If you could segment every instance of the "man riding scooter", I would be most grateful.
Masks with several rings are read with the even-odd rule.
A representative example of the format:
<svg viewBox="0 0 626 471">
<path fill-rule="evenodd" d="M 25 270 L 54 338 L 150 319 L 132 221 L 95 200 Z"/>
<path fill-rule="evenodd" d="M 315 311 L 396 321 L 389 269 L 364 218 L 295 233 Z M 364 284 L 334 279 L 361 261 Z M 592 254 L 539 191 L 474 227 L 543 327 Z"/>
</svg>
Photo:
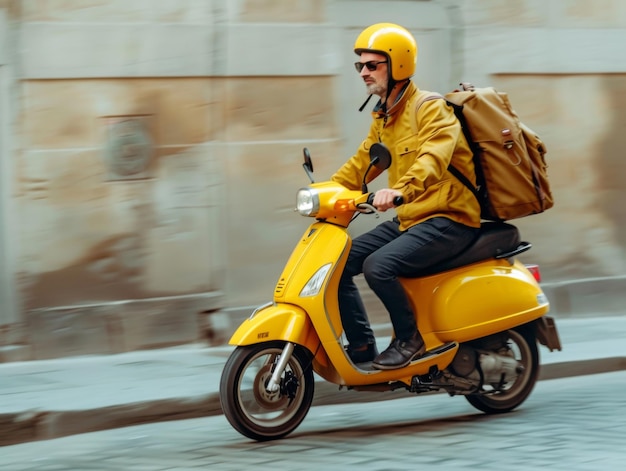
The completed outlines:
<svg viewBox="0 0 626 471">
<path fill-rule="evenodd" d="M 369 134 L 355 155 L 328 181 L 314 182 L 311 155 L 305 147 L 303 168 L 311 183 L 297 191 L 295 209 L 300 215 L 313 219 L 296 244 L 275 285 L 271 301 L 256 308 L 234 333 L 229 342 L 234 348 L 225 365 L 220 382 L 220 399 L 227 421 L 245 436 L 259 441 L 285 437 L 301 423 L 312 405 L 316 381 L 314 374 L 345 389 L 360 391 L 391 391 L 401 388 L 417 394 L 443 390 L 451 396 L 463 395 L 476 409 L 492 414 L 510 411 L 522 404 L 530 394 L 539 376 L 538 342 L 552 350 L 561 348 L 553 318 L 548 317 L 549 303 L 538 282 L 538 268 L 534 275 L 516 256 L 530 249 L 532 244 L 521 240 L 517 227 L 500 221 L 480 224 L 478 200 L 457 176 L 447 173 L 451 163 L 474 183 L 472 156 L 453 111 L 441 100 L 421 91 L 410 81 L 418 51 L 410 34 L 398 25 L 378 24 L 364 30 L 354 46 L 360 60 L 355 64 L 371 94 L 380 95 Z M 361 272 L 389 310 L 395 334 L 390 346 L 379 356 L 361 299 L 351 278 Z M 396 204 L 398 217 L 353 240 L 348 228 L 357 215 L 383 212 Z M 388 188 L 371 193 L 367 184 L 387 169 L 390 175 Z M 344 347 L 344 335 L 351 344 Z"/>
<path fill-rule="evenodd" d="M 470 190 L 447 170 L 450 162 L 474 184 L 475 178 L 472 153 L 452 108 L 443 100 L 426 100 L 416 113 L 416 101 L 429 92 L 422 91 L 410 80 L 416 69 L 417 47 L 414 37 L 403 27 L 388 23 L 379 23 L 366 28 L 357 38 L 353 51 L 360 57 L 355 66 L 369 94 L 381 97 L 372 112 L 373 119 L 367 136 L 353 156 L 333 175 L 332 180 L 352 190 L 360 189 L 370 162 L 369 150 L 374 143 L 381 142 L 392 152 L 391 166 L 388 170 L 388 187 L 375 192 L 373 207 L 382 212 L 395 206 L 394 200 L 404 202 L 396 209 L 397 216 L 354 239 L 339 286 L 339 305 L 343 327 L 348 341 L 347 352 L 354 363 L 373 361 L 372 367 L 382 370 L 402 368 L 425 353 L 425 344 L 417 327 L 413 309 L 398 277 L 407 277 L 461 253 L 475 240 L 480 228 L 480 208 L 477 200 Z M 352 277 L 361 273 L 388 311 L 396 335 L 387 349 L 379 354 L 363 303 Z M 367 183 L 377 177 L 382 171 L 372 171 L 366 176 Z M 413 131 L 417 122 L 417 134 Z"/>
</svg>

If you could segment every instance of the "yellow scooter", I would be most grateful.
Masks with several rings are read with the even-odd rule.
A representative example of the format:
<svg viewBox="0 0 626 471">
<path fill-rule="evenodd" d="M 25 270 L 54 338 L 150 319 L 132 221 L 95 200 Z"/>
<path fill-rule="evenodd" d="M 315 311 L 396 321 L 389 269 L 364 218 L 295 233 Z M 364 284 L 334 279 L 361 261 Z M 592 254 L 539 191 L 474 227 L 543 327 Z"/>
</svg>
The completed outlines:
<svg viewBox="0 0 626 471">
<path fill-rule="evenodd" d="M 225 364 L 220 383 L 220 399 L 225 416 L 234 428 L 246 437 L 261 441 L 281 438 L 295 430 L 305 417 L 312 403 L 314 392 L 314 372 L 329 382 L 357 391 L 386 391 L 402 388 L 414 393 L 442 390 L 451 395 L 462 395 L 477 409 L 490 414 L 510 411 L 520 405 L 531 393 L 539 373 L 538 341 L 553 351 L 562 349 L 554 319 L 547 316 L 549 302 L 539 286 L 538 266 L 527 267 L 514 258 L 532 246 L 521 241 L 516 227 L 506 223 L 484 222 L 478 238 L 468 250 L 430 271 L 401 280 L 417 313 L 418 327 L 428 348 L 426 354 L 403 368 L 391 370 L 376 370 L 369 363 L 353 364 L 346 352 L 338 305 L 337 288 L 352 243 L 347 228 L 356 215 L 377 213 L 364 181 L 362 192 L 348 190 L 334 182 L 314 183 L 312 162 L 308 150 L 304 149 L 304 168 L 312 184 L 298 191 L 296 209 L 302 215 L 316 219 L 300 238 L 275 287 L 273 301 L 256 309 L 236 330 L 229 343 L 236 347 Z M 390 165 L 391 156 L 383 144 L 374 144 L 370 152 L 371 166 L 382 172 Z"/>
</svg>

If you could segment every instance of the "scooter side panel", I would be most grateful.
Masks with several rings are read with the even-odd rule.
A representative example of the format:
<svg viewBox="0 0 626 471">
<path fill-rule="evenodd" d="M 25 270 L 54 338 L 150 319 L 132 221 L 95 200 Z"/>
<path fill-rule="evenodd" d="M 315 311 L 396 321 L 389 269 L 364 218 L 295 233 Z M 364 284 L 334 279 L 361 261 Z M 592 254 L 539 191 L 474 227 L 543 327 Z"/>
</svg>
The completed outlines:
<svg viewBox="0 0 626 471">
<path fill-rule="evenodd" d="M 505 330 L 535 320 L 549 311 L 549 304 L 539 285 L 525 267 L 517 260 L 512 266 L 507 260 L 490 260 L 422 279 L 408 279 L 406 285 L 412 297 L 422 303 L 417 306 L 420 329 L 425 328 L 424 333 L 432 333 L 442 342 L 456 341 L 464 342 Z M 421 312 L 428 312 L 424 327 Z"/>
</svg>

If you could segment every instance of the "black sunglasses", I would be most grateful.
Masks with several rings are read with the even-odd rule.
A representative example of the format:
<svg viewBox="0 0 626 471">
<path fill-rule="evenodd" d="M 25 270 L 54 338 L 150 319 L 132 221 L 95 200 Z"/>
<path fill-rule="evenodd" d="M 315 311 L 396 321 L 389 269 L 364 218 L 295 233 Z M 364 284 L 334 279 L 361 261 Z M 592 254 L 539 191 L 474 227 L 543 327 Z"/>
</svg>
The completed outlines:
<svg viewBox="0 0 626 471">
<path fill-rule="evenodd" d="M 370 71 L 375 71 L 377 68 L 378 64 L 381 64 L 389 62 L 385 60 L 386 61 L 369 61 L 364 63 L 360 62 L 355 62 L 354 64 L 355 68 L 359 73 L 362 71 L 363 67 L 368 67 L 366 68 Z"/>
</svg>

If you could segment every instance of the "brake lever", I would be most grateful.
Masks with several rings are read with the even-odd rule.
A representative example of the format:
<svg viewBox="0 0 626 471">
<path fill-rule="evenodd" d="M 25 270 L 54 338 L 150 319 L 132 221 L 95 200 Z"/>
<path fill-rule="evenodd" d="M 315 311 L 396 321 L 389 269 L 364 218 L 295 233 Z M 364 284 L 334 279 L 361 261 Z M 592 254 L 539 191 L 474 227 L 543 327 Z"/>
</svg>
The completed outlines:
<svg viewBox="0 0 626 471">
<path fill-rule="evenodd" d="M 376 219 L 377 218 L 379 217 L 379 213 L 377 209 L 371 204 L 369 203 L 360 203 L 356 205 L 357 210 L 361 213 L 366 214 L 375 214 Z"/>
</svg>

